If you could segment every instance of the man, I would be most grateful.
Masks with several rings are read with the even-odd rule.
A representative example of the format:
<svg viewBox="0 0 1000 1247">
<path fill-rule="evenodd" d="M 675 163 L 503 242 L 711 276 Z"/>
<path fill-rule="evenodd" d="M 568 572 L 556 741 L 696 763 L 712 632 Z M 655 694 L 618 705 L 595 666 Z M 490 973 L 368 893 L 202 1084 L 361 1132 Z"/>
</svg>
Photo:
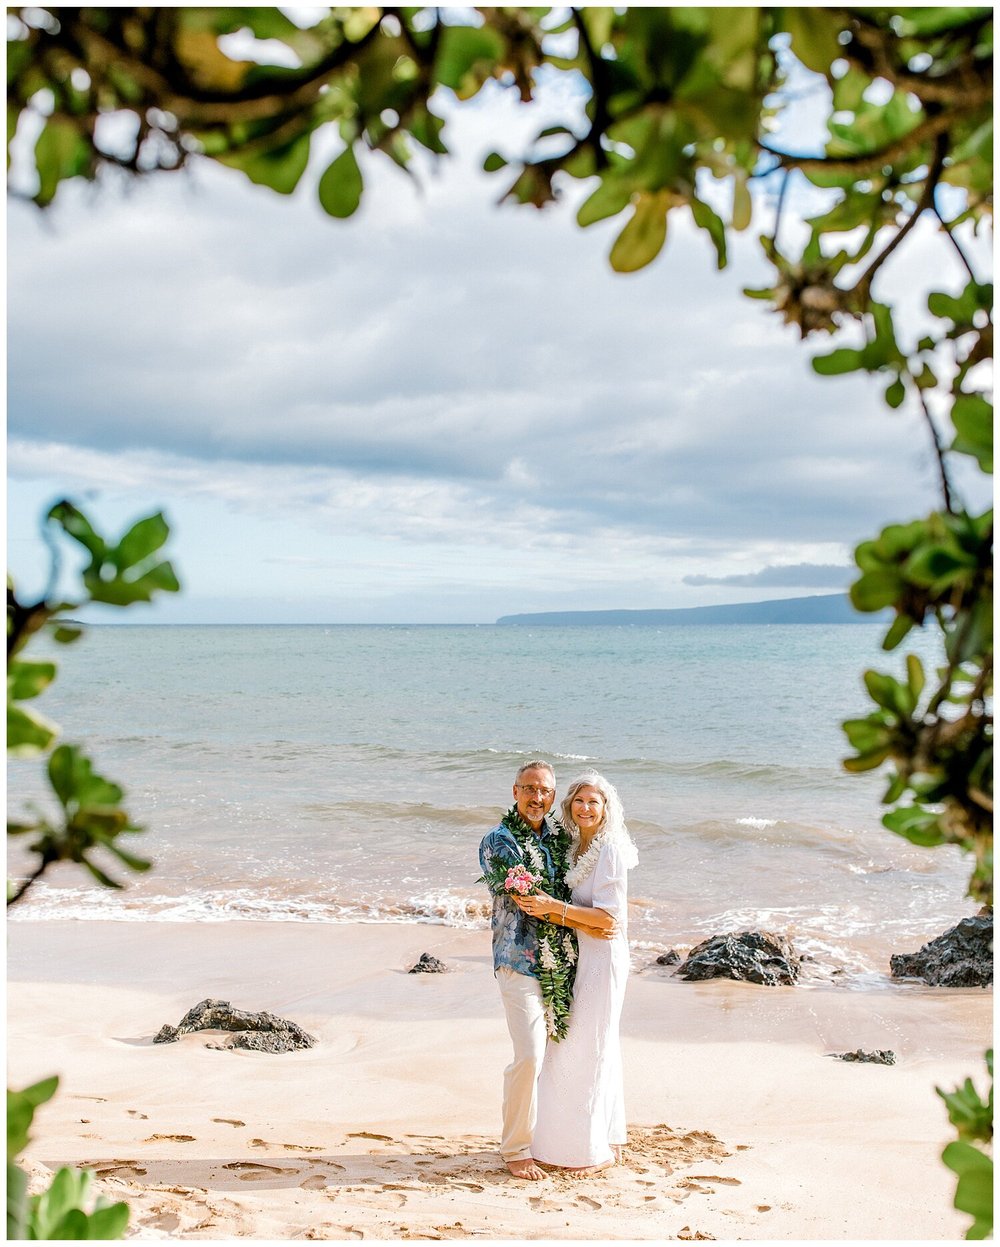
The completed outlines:
<svg viewBox="0 0 1000 1247">
<path fill-rule="evenodd" d="M 537 1085 L 546 1043 L 545 1008 L 536 968 L 539 963 L 539 923 L 516 906 L 509 893 L 493 884 L 493 964 L 515 1057 L 504 1071 L 504 1129 L 500 1142 L 500 1154 L 513 1176 L 535 1181 L 546 1176 L 531 1155 L 531 1137 L 535 1129 Z M 569 836 L 548 816 L 556 795 L 556 777 L 549 762 L 526 762 L 514 778 L 514 807 L 484 839 L 479 848 L 479 858 L 486 880 L 513 865 L 526 864 L 533 874 L 544 872 L 539 888 L 559 899 L 571 899 L 562 877 L 566 871 Z M 580 927 L 603 939 L 612 939 L 613 929 L 603 932 L 566 917 L 565 906 L 558 924 L 565 928 Z"/>
<path fill-rule="evenodd" d="M 541 987 L 535 975 L 538 953 L 537 921 L 521 911 L 506 892 L 494 890 L 492 920 L 494 968 L 514 1049 L 512 1063 L 504 1070 L 503 1125 L 500 1153 L 510 1172 L 517 1178 L 536 1181 L 546 1176 L 531 1156 L 531 1141 L 536 1118 L 537 1082 L 546 1047 L 546 1026 Z M 565 848 L 565 833 L 547 817 L 555 799 L 555 772 L 549 763 L 537 759 L 524 764 L 518 771 L 513 786 L 516 813 L 534 836 L 547 875 L 540 885 L 545 892 L 555 892 L 560 885 L 553 857 Z M 485 836 L 480 847 L 480 861 L 486 878 L 500 865 L 503 869 L 525 861 L 515 834 L 503 823 Z"/>
</svg>

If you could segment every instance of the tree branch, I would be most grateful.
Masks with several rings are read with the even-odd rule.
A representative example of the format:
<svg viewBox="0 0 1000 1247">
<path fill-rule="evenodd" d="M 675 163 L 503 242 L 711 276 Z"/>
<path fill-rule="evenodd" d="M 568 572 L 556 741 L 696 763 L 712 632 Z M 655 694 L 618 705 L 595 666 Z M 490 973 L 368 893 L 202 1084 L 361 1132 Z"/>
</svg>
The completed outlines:
<svg viewBox="0 0 1000 1247">
<path fill-rule="evenodd" d="M 43 856 L 39 865 L 15 890 L 7 900 L 6 906 L 8 910 L 22 899 L 31 886 L 35 884 L 51 863 L 51 859 Z"/>
<path fill-rule="evenodd" d="M 944 501 L 946 510 L 951 514 L 955 514 L 951 488 L 947 473 L 944 452 L 938 430 L 931 414 L 924 389 L 917 386 L 918 394 L 925 421 L 929 430 L 938 466 Z"/>
<path fill-rule="evenodd" d="M 806 173 L 810 170 L 857 175 L 867 171 L 879 171 L 885 166 L 894 164 L 928 141 L 948 131 L 960 117 L 975 111 L 972 107 L 950 110 L 928 118 L 898 140 L 876 151 L 843 157 L 817 156 L 782 152 L 757 139 L 757 145 L 760 150 L 778 159 L 778 167 L 796 168 Z"/>
<path fill-rule="evenodd" d="M 926 177 L 924 188 L 919 201 L 903 225 L 885 248 L 871 263 L 854 285 L 853 292 L 859 295 L 866 300 L 871 283 L 877 271 L 900 244 L 925 210 L 933 206 L 935 190 L 942 171 L 948 148 L 945 134 L 939 134 L 935 140 L 934 156 Z"/>
<path fill-rule="evenodd" d="M 956 251 L 971 280 L 977 283 L 979 279 L 973 270 L 969 261 L 955 236 L 949 223 L 945 221 L 938 208 L 936 202 L 932 202 L 931 208 L 941 225 L 943 230 Z"/>
<path fill-rule="evenodd" d="M 959 68 L 933 77 L 912 71 L 891 57 L 890 50 L 898 46 L 899 39 L 895 32 L 883 28 L 864 11 L 855 9 L 833 9 L 832 13 L 841 17 L 853 38 L 851 43 L 842 46 L 841 55 L 874 78 L 879 77 L 927 102 L 952 106 L 956 104 L 986 105 L 992 103 L 992 65 L 980 75 L 967 58 Z M 961 28 L 974 37 L 988 18 L 975 18 Z"/>
</svg>

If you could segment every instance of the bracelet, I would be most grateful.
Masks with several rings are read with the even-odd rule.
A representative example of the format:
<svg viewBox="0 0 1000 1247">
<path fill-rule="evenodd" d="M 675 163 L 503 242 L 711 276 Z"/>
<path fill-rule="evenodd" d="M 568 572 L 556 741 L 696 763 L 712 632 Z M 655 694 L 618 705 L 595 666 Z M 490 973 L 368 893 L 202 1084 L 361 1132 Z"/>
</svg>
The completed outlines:
<svg viewBox="0 0 1000 1247">
<path fill-rule="evenodd" d="M 559 922 L 563 925 L 566 925 L 566 916 L 568 904 L 569 903 L 564 901 L 563 904 L 562 914 Z"/>
</svg>

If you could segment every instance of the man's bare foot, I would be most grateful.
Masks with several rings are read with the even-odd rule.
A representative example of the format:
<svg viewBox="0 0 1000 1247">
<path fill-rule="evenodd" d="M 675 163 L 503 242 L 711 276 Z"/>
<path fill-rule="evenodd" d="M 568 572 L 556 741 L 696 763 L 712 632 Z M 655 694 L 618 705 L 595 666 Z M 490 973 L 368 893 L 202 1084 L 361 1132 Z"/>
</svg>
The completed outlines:
<svg viewBox="0 0 1000 1247">
<path fill-rule="evenodd" d="M 533 1158 L 507 1161 L 506 1163 L 509 1170 L 514 1177 L 525 1180 L 541 1180 L 547 1176 L 544 1172 L 536 1163 Z"/>
</svg>

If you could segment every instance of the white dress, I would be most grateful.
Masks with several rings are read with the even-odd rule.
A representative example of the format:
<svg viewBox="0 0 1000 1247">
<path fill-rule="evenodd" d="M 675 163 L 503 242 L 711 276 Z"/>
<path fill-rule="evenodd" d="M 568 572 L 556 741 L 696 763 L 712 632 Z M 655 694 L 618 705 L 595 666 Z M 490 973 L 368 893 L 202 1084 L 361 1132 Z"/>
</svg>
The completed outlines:
<svg viewBox="0 0 1000 1247">
<path fill-rule="evenodd" d="M 532 1156 L 541 1162 L 564 1167 L 599 1165 L 614 1158 L 612 1145 L 625 1145 L 626 1134 L 619 1024 L 630 961 L 627 933 L 627 872 L 625 856 L 620 845 L 602 845 L 593 871 L 572 892 L 572 904 L 602 908 L 616 918 L 619 929 L 612 940 L 600 939 L 578 930 L 579 957 L 567 1035 L 559 1042 L 548 1041 L 538 1085 L 537 1123 L 533 1137 Z"/>
</svg>

